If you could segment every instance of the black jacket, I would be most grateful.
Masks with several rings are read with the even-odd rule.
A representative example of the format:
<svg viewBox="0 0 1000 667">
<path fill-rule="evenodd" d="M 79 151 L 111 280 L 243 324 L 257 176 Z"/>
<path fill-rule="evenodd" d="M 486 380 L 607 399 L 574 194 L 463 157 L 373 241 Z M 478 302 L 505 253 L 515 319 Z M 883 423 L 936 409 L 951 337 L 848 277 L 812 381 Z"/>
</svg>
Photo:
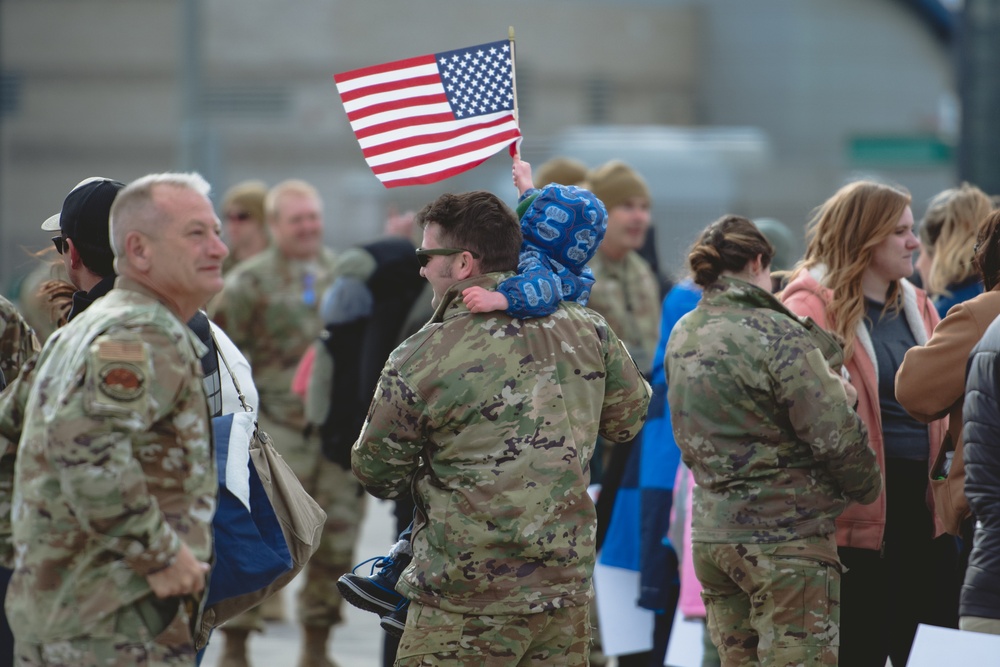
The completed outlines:
<svg viewBox="0 0 1000 667">
<path fill-rule="evenodd" d="M 335 324 L 327 322 L 324 342 L 333 360 L 334 373 L 330 392 L 331 404 L 326 421 L 320 428 L 323 450 L 328 459 L 350 470 L 351 449 L 363 425 L 382 370 L 389 355 L 398 343 L 398 337 L 413 304 L 423 291 L 424 280 L 420 274 L 420 267 L 413 244 L 403 238 L 389 237 L 360 246 L 374 261 L 374 270 L 359 287 L 370 295 L 370 311 L 362 316 L 337 320 Z M 350 293 L 345 290 L 339 294 L 345 296 Z"/>
<path fill-rule="evenodd" d="M 970 356 L 963 415 L 963 430 L 965 473 L 965 492 L 977 522 L 972 550 L 961 594 L 960 615 L 1000 619 L 1000 318 L 990 325 Z"/>
<path fill-rule="evenodd" d="M 68 314 L 67 321 L 71 321 L 77 316 L 87 309 L 94 301 L 104 296 L 113 289 L 116 278 L 115 273 L 102 278 L 89 292 L 81 290 L 74 293 L 72 300 L 72 305 L 70 313 Z"/>
</svg>

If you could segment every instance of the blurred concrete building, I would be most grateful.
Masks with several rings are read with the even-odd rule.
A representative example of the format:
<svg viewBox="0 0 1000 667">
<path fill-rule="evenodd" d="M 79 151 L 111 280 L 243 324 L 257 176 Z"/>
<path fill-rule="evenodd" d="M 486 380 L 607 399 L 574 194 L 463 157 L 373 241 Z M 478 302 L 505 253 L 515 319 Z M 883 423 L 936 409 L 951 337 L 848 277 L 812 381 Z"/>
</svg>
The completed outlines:
<svg viewBox="0 0 1000 667">
<path fill-rule="evenodd" d="M 240 179 L 302 177 L 316 183 L 326 200 L 329 244 L 342 248 L 378 234 L 387 205 L 415 209 L 443 191 L 487 187 L 513 199 L 509 158 L 502 153 L 471 172 L 434 186 L 385 190 L 368 171 L 337 96 L 332 74 L 361 66 L 504 38 L 512 25 L 517 37 L 517 85 L 525 158 L 537 164 L 559 152 L 576 152 L 592 164 L 616 156 L 637 163 L 652 184 L 660 251 L 669 269 L 679 271 L 679 259 L 695 232 L 724 211 L 778 219 L 800 230 L 811 210 L 848 178 L 868 173 L 900 183 L 913 191 L 918 218 L 931 194 L 955 182 L 952 153 L 958 114 L 946 12 L 927 0 L 759 0 L 749 3 L 726 0 L 511 0 L 501 3 L 478 0 L 281 0 L 0 0 L 0 285 L 7 286 L 32 266 L 26 252 L 49 244 L 37 224 L 60 207 L 63 196 L 84 176 L 99 175 L 128 180 L 152 171 L 196 168 L 208 177 L 218 194 Z"/>
</svg>

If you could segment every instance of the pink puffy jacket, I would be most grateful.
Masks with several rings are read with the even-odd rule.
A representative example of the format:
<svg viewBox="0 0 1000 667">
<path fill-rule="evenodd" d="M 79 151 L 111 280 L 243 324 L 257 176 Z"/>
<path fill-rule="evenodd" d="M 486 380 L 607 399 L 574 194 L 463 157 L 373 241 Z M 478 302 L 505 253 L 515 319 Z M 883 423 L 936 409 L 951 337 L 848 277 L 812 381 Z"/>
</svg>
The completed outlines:
<svg viewBox="0 0 1000 667">
<path fill-rule="evenodd" d="M 870 445 L 875 452 L 883 477 L 883 490 L 879 500 L 869 505 L 851 504 L 837 520 L 837 542 L 839 546 L 877 550 L 881 549 L 884 537 L 886 504 L 885 489 L 885 463 L 878 386 L 878 378 L 872 342 L 863 322 L 859 322 L 852 357 L 845 363 L 853 385 L 858 393 L 858 411 L 868 430 Z M 814 267 L 810 270 L 801 272 L 780 295 L 786 306 L 798 315 L 811 317 L 823 328 L 830 329 L 826 315 L 826 307 L 832 297 L 832 291 L 821 284 L 824 267 Z M 918 345 L 925 344 L 939 320 L 939 315 L 925 292 L 902 279 L 903 313 Z M 929 423 L 930 462 L 934 461 L 947 429 L 948 419 L 944 418 Z M 935 536 L 945 531 L 941 521 L 935 514 Z M 928 505 L 933 510 L 933 505 L 928 488 Z"/>
</svg>

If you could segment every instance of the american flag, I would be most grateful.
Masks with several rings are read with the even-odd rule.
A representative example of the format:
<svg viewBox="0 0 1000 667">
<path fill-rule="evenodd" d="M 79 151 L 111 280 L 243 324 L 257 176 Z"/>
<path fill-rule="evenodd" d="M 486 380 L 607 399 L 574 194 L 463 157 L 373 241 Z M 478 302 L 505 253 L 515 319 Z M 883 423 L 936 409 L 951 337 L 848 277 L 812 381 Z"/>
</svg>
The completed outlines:
<svg viewBox="0 0 1000 667">
<path fill-rule="evenodd" d="M 511 42 L 499 41 L 359 69 L 335 75 L 334 79 L 352 128 L 361 146 L 366 161 L 380 181 L 387 187 L 434 183 L 473 168 L 521 137 L 516 121 Z"/>
</svg>

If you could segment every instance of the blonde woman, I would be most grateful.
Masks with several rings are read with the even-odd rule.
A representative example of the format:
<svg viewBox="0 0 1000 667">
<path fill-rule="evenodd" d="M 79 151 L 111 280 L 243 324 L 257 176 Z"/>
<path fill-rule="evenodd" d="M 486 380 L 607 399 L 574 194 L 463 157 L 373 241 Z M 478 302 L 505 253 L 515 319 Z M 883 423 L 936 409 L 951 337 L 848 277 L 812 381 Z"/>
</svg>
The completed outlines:
<svg viewBox="0 0 1000 667">
<path fill-rule="evenodd" d="M 895 399 L 894 377 L 907 349 L 926 342 L 940 318 L 926 294 L 905 279 L 913 273 L 913 255 L 919 249 L 908 192 L 868 180 L 845 185 L 817 210 L 809 226 L 807 254 L 794 271 L 782 299 L 791 311 L 811 318 L 843 340 L 847 370 L 858 395 L 858 412 L 864 422 L 885 481 L 880 499 L 870 506 L 850 505 L 837 521 L 837 550 L 846 569 L 842 579 L 840 664 L 855 667 L 884 667 L 888 656 L 894 665 L 905 665 L 918 622 L 957 626 L 957 548 L 953 537 L 933 538 L 944 531 L 927 505 L 928 465 L 940 447 L 946 424 L 941 420 L 925 425 L 911 418 Z"/>
<path fill-rule="evenodd" d="M 972 298 L 983 292 L 982 280 L 973 263 L 973 257 L 979 224 L 983 221 L 993 208 L 992 201 L 981 189 L 964 182 L 960 187 L 944 190 L 932 199 L 921 225 L 921 239 L 926 257 L 918 266 L 927 266 L 923 286 L 933 299 L 939 315 L 943 318 L 952 306 Z M 924 229 L 929 237 L 925 241 Z M 931 244 L 926 241 L 935 236 Z"/>
</svg>

